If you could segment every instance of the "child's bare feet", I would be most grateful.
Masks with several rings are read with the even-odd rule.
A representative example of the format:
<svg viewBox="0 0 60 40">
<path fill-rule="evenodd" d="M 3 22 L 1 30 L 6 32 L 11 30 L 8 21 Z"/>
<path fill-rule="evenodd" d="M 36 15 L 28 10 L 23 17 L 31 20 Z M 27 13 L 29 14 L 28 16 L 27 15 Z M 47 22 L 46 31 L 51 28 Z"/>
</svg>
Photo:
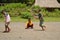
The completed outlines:
<svg viewBox="0 0 60 40">
<path fill-rule="evenodd" d="M 47 26 L 43 26 L 42 29 L 42 31 L 45 31 L 46 27 Z"/>
<path fill-rule="evenodd" d="M 46 26 L 43 27 L 46 29 Z"/>
<path fill-rule="evenodd" d="M 42 29 L 42 31 L 45 31 L 45 29 Z"/>
<path fill-rule="evenodd" d="M 24 28 L 27 29 L 29 28 Z"/>
<path fill-rule="evenodd" d="M 7 33 L 9 31 L 3 31 L 3 33 Z"/>
<path fill-rule="evenodd" d="M 43 29 L 46 30 L 46 26 L 44 26 Z"/>
<path fill-rule="evenodd" d="M 10 30 L 12 29 L 8 29 L 8 32 L 12 31 Z"/>
</svg>

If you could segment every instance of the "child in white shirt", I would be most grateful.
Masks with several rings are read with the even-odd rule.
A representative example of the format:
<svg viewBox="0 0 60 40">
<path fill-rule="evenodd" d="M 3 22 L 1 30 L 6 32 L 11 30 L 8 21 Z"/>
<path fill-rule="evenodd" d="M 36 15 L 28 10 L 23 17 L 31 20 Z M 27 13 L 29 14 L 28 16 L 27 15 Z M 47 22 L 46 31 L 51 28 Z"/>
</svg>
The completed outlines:
<svg viewBox="0 0 60 40">
<path fill-rule="evenodd" d="M 4 10 L 2 10 L 2 14 L 4 15 L 5 19 L 5 31 L 3 32 L 10 32 L 10 29 L 8 25 L 10 24 L 10 15 Z"/>
</svg>

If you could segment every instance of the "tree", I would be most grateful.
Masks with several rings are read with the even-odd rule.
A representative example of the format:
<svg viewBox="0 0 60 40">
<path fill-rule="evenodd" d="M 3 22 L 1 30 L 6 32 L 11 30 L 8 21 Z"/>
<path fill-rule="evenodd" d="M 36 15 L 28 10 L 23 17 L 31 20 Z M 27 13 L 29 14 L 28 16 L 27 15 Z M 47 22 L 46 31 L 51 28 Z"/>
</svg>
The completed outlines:
<svg viewBox="0 0 60 40">
<path fill-rule="evenodd" d="M 6 3 L 8 1 L 6 0 L 0 0 L 0 3 Z"/>
<path fill-rule="evenodd" d="M 30 6 L 34 4 L 35 2 L 35 0 L 1 0 L 0 3 L 20 3 L 18 2 L 27 4 L 28 7 L 30 4 Z"/>
</svg>

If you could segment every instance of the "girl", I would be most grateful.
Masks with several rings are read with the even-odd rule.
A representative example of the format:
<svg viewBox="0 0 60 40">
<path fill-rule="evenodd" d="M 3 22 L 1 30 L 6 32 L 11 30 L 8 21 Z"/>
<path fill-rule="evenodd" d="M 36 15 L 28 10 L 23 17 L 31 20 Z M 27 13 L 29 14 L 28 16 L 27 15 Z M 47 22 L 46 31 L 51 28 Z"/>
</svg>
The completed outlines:
<svg viewBox="0 0 60 40">
<path fill-rule="evenodd" d="M 10 32 L 10 29 L 8 25 L 10 24 L 10 15 L 4 10 L 2 10 L 2 14 L 4 15 L 5 19 L 5 31 L 3 32 Z"/>
</svg>

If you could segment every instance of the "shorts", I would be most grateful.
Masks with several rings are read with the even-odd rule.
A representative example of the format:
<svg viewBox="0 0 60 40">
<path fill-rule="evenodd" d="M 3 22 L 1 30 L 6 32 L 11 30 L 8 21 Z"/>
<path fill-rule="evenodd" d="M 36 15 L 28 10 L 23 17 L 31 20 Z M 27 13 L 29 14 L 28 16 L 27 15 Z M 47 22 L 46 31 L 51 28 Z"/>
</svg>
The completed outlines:
<svg viewBox="0 0 60 40">
<path fill-rule="evenodd" d="M 27 27 L 28 28 L 30 27 L 33 28 L 33 24 L 30 25 L 28 22 Z"/>
<path fill-rule="evenodd" d="M 32 27 L 33 25 L 34 24 L 29 25 L 31 24 L 27 24 L 28 27 Z"/>
<path fill-rule="evenodd" d="M 5 25 L 9 25 L 11 23 L 9 22 L 5 22 Z"/>
<path fill-rule="evenodd" d="M 42 27 L 44 26 L 44 21 L 42 20 L 40 20 L 39 26 Z"/>
</svg>

